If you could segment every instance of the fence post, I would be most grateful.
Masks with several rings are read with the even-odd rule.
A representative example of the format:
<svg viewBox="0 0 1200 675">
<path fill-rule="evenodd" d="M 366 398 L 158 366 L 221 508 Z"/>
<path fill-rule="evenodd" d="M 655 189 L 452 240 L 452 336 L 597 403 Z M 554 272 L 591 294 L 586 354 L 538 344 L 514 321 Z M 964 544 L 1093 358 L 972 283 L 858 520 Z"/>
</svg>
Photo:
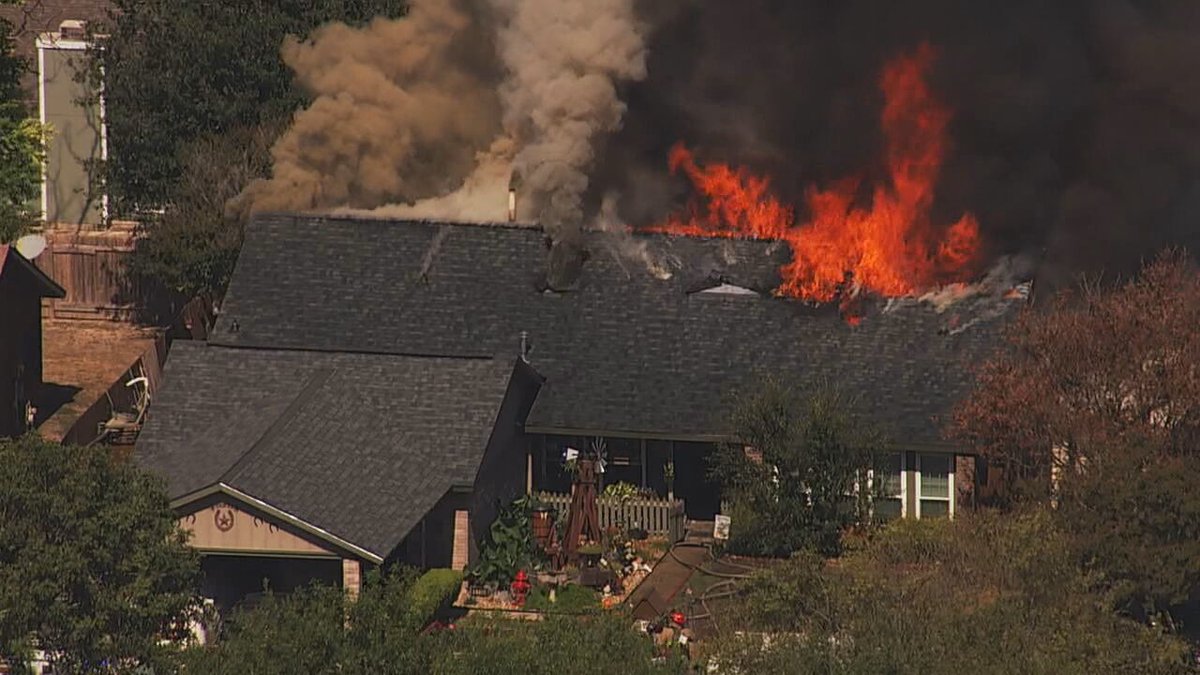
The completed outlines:
<svg viewBox="0 0 1200 675">
<path fill-rule="evenodd" d="M 670 506 L 668 518 L 669 518 L 669 543 L 673 544 L 680 541 L 684 538 L 684 513 L 682 501 L 677 501 Z"/>
</svg>

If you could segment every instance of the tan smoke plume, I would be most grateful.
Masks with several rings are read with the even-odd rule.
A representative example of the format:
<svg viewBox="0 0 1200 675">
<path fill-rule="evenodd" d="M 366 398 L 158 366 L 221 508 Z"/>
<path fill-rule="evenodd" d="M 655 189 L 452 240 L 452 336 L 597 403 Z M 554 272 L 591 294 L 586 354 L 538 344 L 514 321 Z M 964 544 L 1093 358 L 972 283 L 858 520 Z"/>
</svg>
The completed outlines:
<svg viewBox="0 0 1200 675">
<path fill-rule="evenodd" d="M 234 213 L 275 210 L 321 210 L 344 206 L 368 209 L 395 202 L 409 202 L 453 191 L 474 167 L 477 153 L 486 150 L 500 131 L 500 112 L 496 84 L 498 77 L 491 31 L 484 27 L 479 10 L 466 0 L 413 0 L 404 19 L 376 19 L 362 29 L 335 22 L 320 28 L 305 42 L 290 39 L 283 45 L 282 58 L 295 72 L 299 84 L 313 95 L 313 104 L 295 115 L 293 124 L 272 149 L 274 162 L 272 178 L 255 182 L 229 206 Z"/>
<path fill-rule="evenodd" d="M 626 107 L 617 94 L 618 82 L 646 78 L 644 28 L 637 19 L 632 0 L 490 0 L 500 19 L 496 46 L 507 73 L 501 89 L 505 131 L 516 139 L 519 148 L 513 162 L 533 218 L 557 236 L 578 228 L 583 218 L 582 197 L 588 186 L 588 172 L 595 158 L 596 136 L 619 129 Z"/>
<path fill-rule="evenodd" d="M 616 91 L 620 82 L 646 77 L 644 28 L 637 19 L 632 0 L 414 0 L 405 19 L 375 21 L 362 30 L 336 24 L 321 28 L 308 43 L 287 42 L 282 56 L 315 99 L 273 149 L 273 178 L 255 183 L 231 205 L 233 211 L 318 210 L 443 219 L 502 220 L 511 175 L 521 178 L 520 217 L 539 222 L 558 237 L 578 230 L 583 218 L 583 199 L 598 137 L 619 128 L 626 108 Z"/>
</svg>

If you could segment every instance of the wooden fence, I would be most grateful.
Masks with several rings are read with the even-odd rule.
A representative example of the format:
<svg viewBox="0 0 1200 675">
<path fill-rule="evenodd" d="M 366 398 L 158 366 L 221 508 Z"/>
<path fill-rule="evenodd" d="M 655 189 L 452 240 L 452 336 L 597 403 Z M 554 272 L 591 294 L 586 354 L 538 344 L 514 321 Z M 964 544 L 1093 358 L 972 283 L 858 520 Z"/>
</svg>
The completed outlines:
<svg viewBox="0 0 1200 675">
<path fill-rule="evenodd" d="M 684 504 L 682 500 L 655 499 L 638 497 L 626 498 L 599 496 L 596 501 L 599 520 L 601 528 L 612 526 L 640 527 L 652 536 L 665 536 L 672 543 L 682 539 L 685 532 Z M 566 513 L 570 506 L 571 495 L 545 492 L 538 492 L 533 496 L 562 513 Z"/>
<path fill-rule="evenodd" d="M 126 262 L 136 243 L 137 235 L 133 223 L 114 222 L 111 228 L 101 230 L 71 225 L 50 225 L 42 233 L 47 241 L 47 248 L 35 261 L 36 265 L 67 291 L 64 298 L 45 301 L 45 315 L 50 319 L 128 320 L 136 314 L 141 294 L 139 289 L 132 288 L 125 272 Z"/>
</svg>

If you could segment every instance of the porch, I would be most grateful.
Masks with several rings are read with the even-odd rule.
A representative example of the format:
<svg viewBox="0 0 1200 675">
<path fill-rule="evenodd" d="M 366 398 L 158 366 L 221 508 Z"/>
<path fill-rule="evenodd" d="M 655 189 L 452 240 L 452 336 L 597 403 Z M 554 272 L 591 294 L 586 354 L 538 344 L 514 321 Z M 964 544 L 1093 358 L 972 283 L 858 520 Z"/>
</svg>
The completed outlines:
<svg viewBox="0 0 1200 675">
<path fill-rule="evenodd" d="M 687 440 L 630 437 L 608 434 L 562 433 L 527 433 L 528 465 L 527 491 L 564 495 L 570 493 L 572 478 L 564 463 L 567 448 L 589 451 L 596 445 L 603 445 L 605 469 L 599 476 L 601 494 L 608 485 L 625 483 L 648 492 L 667 502 L 678 500 L 683 504 L 684 515 L 691 520 L 711 520 L 721 510 L 720 486 L 708 478 L 708 460 L 717 447 L 717 439 Z"/>
<path fill-rule="evenodd" d="M 662 498 L 601 496 L 596 499 L 597 512 L 600 528 L 605 529 L 611 526 L 643 529 L 650 537 L 664 537 L 669 544 L 682 540 L 686 532 L 687 519 L 683 500 Z M 556 513 L 565 514 L 570 507 L 571 495 L 567 493 L 534 492 L 534 496 L 543 503 L 555 509 Z"/>
</svg>

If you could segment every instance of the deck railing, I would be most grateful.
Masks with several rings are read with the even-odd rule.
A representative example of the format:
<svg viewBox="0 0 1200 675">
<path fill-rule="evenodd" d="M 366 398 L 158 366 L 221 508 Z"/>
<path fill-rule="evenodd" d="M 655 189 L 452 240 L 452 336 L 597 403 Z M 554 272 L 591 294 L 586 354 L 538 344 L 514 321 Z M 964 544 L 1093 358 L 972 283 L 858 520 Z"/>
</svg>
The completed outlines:
<svg viewBox="0 0 1200 675">
<path fill-rule="evenodd" d="M 671 500 L 660 498 L 598 496 L 596 502 L 600 528 L 614 526 L 644 529 L 650 536 L 666 536 L 671 543 L 683 539 L 685 531 L 684 501 L 680 500 Z M 571 495 L 545 492 L 538 492 L 534 495 L 544 503 L 553 507 L 560 513 L 566 513 L 570 506 Z"/>
</svg>

